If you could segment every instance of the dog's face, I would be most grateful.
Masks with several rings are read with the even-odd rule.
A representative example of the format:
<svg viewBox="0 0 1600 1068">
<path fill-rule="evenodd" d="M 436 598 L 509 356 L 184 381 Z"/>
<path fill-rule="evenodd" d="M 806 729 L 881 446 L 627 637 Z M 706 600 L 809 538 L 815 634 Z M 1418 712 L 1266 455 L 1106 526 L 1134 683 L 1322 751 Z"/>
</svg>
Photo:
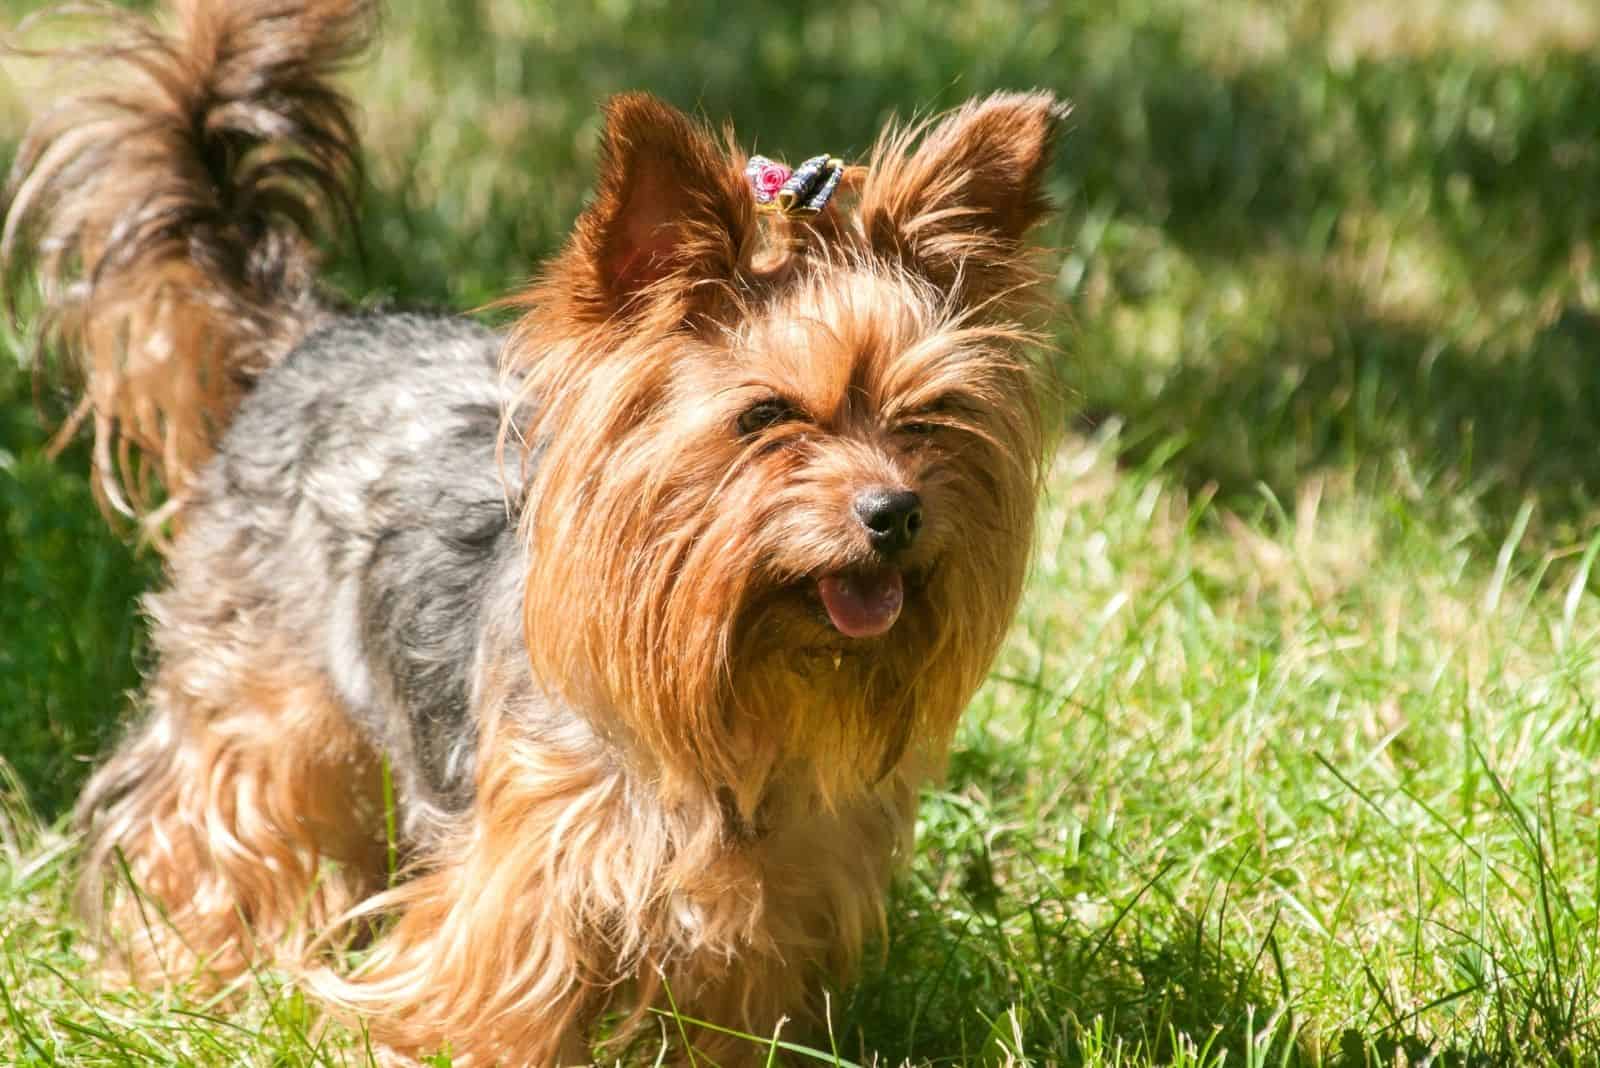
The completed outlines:
<svg viewBox="0 0 1600 1068">
<path fill-rule="evenodd" d="M 802 774 L 828 799 L 862 788 L 888 772 L 915 742 L 938 749 L 990 661 L 1014 607 L 1027 557 L 1042 447 L 1036 368 L 1007 310 L 1029 277 L 1021 236 L 1044 210 L 1039 185 L 1059 107 L 1041 95 L 993 98 L 955 113 L 910 148 L 915 131 L 886 136 L 867 167 L 851 169 L 840 201 L 813 219 L 757 218 L 738 154 L 725 154 L 682 115 L 647 97 L 625 97 L 610 106 L 600 190 L 567 249 L 525 299 L 532 307 L 507 346 L 510 369 L 525 377 L 529 405 L 521 426 L 536 454 L 524 524 L 532 552 L 526 604 L 529 649 L 541 682 L 599 715 L 663 775 L 730 789 L 741 809 L 751 809 L 772 777 Z"/>
</svg>

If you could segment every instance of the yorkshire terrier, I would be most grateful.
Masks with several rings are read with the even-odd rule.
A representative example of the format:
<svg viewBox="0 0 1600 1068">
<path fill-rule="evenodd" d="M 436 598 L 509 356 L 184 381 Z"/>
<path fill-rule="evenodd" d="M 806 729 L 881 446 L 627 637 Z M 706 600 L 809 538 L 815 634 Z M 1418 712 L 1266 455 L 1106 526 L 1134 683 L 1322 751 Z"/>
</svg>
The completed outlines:
<svg viewBox="0 0 1600 1068">
<path fill-rule="evenodd" d="M 595 193 L 563 249 L 510 304 L 521 318 L 503 335 L 457 317 L 348 308 L 318 283 L 314 243 L 338 226 L 361 181 L 351 106 L 329 81 L 373 32 L 365 0 L 179 0 L 167 31 L 120 14 L 114 43 L 77 56 L 123 77 L 72 92 L 36 120 L 15 157 L 0 251 L 13 300 L 38 289 L 40 344 L 79 368 L 100 492 L 162 541 L 166 587 L 146 600 L 156 657 L 141 722 L 89 781 L 76 814 L 86 840 L 81 903 L 103 932 L 107 962 L 137 983 L 228 979 L 263 960 L 289 967 L 400 1059 L 448 1046 L 457 1065 L 572 1063 L 631 1033 L 663 1005 L 711 1025 L 688 1033 L 711 1057 L 740 1060 L 766 1052 L 721 1030 L 764 1036 L 819 1009 L 820 991 L 883 935 L 889 879 L 910 849 L 918 788 L 939 772 L 958 718 L 996 654 L 1022 587 L 1045 451 L 1039 351 L 1025 322 L 1037 275 L 1025 236 L 1047 209 L 1042 186 L 1062 106 L 1047 93 L 999 94 L 882 134 L 861 166 L 819 156 L 794 169 L 743 152 L 654 97 L 627 93 L 606 103 Z M 359 929 L 340 954 L 321 947 Z"/>
</svg>

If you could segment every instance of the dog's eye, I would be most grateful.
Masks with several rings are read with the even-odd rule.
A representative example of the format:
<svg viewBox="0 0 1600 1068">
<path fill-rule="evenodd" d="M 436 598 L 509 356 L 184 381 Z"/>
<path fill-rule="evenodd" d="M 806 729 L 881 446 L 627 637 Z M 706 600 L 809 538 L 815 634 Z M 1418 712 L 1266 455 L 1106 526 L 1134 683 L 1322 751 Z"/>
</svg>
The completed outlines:
<svg viewBox="0 0 1600 1068">
<path fill-rule="evenodd" d="M 909 413 L 899 422 L 897 428 L 899 432 L 913 436 L 926 436 L 934 433 L 948 425 L 950 417 L 957 413 L 957 404 L 948 400 L 940 400 Z"/>
<path fill-rule="evenodd" d="M 751 435 L 775 425 L 796 418 L 796 413 L 790 405 L 778 398 L 769 398 L 753 405 L 740 414 L 737 423 L 739 433 L 746 436 Z"/>
</svg>

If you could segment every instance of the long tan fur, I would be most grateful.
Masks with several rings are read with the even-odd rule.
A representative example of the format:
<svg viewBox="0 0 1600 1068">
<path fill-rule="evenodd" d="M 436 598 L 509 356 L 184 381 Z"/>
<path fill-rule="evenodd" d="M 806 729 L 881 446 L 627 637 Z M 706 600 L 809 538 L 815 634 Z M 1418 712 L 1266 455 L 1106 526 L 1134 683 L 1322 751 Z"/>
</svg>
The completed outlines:
<svg viewBox="0 0 1600 1068">
<path fill-rule="evenodd" d="M 80 912 L 109 937 L 111 971 L 141 986 L 191 982 L 203 989 L 225 982 L 251 966 L 276 961 L 293 966 L 329 924 L 383 885 L 385 848 L 378 757 L 316 672 L 295 667 L 295 651 L 262 646 L 245 628 L 220 625 L 202 641 L 191 641 L 181 626 L 163 631 L 167 656 L 145 699 L 150 716 L 141 731 L 96 773 L 78 803 L 79 822 L 88 832 L 79 891 Z M 194 597 L 210 598 L 213 617 L 225 598 L 196 585 L 156 600 L 156 613 L 195 611 Z"/>
</svg>

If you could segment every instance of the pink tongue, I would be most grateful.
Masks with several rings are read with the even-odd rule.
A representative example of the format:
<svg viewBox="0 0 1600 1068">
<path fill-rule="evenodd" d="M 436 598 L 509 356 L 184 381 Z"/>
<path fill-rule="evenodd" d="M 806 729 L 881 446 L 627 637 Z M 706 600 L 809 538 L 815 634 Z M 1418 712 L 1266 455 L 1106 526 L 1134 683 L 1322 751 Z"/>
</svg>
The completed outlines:
<svg viewBox="0 0 1600 1068">
<path fill-rule="evenodd" d="M 824 576 L 818 580 L 818 591 L 832 623 L 841 634 L 853 638 L 873 637 L 887 632 L 897 620 L 903 604 L 903 588 L 901 572 L 892 568 L 870 573 L 837 573 Z"/>
</svg>

